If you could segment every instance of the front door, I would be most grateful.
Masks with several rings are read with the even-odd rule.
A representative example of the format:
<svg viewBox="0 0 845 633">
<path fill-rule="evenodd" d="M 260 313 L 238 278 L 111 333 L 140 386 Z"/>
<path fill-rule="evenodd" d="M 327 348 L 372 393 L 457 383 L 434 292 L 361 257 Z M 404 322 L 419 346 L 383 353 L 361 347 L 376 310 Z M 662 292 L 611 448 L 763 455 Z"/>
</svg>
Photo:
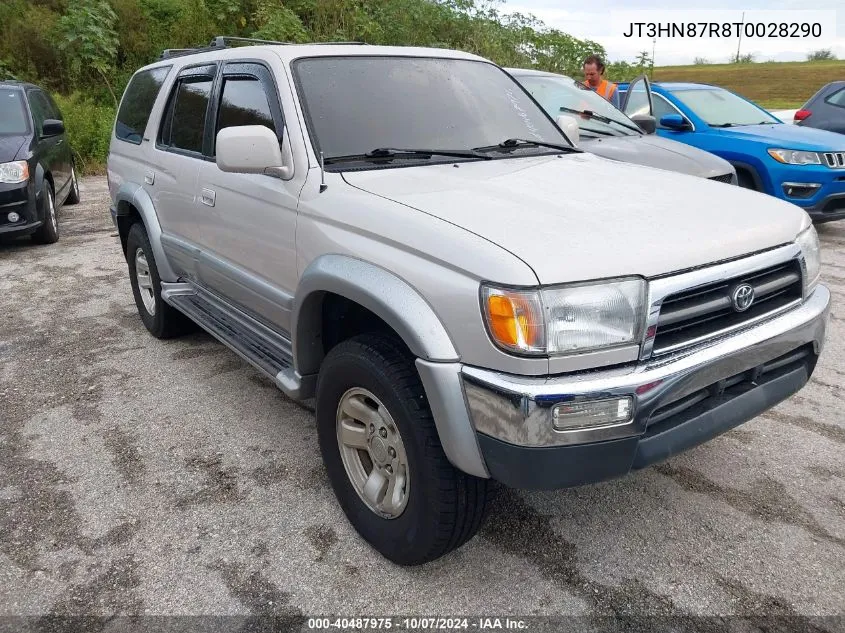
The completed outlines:
<svg viewBox="0 0 845 633">
<path fill-rule="evenodd" d="M 654 116 L 653 99 L 649 80 L 647 76 L 641 75 L 630 83 L 624 97 L 621 109 L 631 118 L 637 115 L 641 115 Z"/>
<path fill-rule="evenodd" d="M 228 173 L 221 171 L 214 162 L 208 161 L 201 166 L 196 196 L 208 216 L 198 269 L 202 284 L 217 294 L 284 331 L 289 331 L 293 296 L 297 281 L 295 238 L 299 186 L 273 175 Z M 284 119 L 277 88 L 271 72 L 261 62 L 227 62 L 223 67 L 212 110 L 213 142 L 220 130 L 230 126 L 263 125 L 274 131 L 281 145 L 284 138 Z"/>
</svg>

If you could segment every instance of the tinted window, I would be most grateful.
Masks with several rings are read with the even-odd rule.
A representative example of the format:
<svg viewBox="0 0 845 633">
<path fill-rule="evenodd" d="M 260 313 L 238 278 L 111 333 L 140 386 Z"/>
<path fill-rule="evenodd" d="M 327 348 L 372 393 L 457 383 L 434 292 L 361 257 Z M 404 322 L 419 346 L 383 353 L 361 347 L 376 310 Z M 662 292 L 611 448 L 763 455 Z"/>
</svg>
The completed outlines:
<svg viewBox="0 0 845 633">
<path fill-rule="evenodd" d="M 635 125 L 624 114 L 595 92 L 581 87 L 572 79 L 567 77 L 553 77 L 537 75 L 515 77 L 553 118 L 563 114 L 575 115 L 578 120 L 580 133 L 587 138 L 612 135 L 639 135 L 634 129 Z M 610 123 L 596 119 L 581 119 L 572 110 L 580 112 L 589 111 L 610 119 Z"/>
<path fill-rule="evenodd" d="M 681 101 L 709 125 L 714 126 L 741 125 L 751 125 L 763 123 L 780 123 L 776 119 L 753 104 L 726 90 L 715 88 L 712 89 L 673 90 L 672 94 Z"/>
<path fill-rule="evenodd" d="M 165 117 L 160 140 L 163 145 L 178 149 L 200 153 L 202 152 L 206 117 L 212 85 L 212 78 L 204 76 L 182 78 L 177 84 L 168 106 L 168 111 Z"/>
<path fill-rule="evenodd" d="M 845 88 L 842 88 L 831 95 L 824 101 L 835 106 L 841 107 L 845 108 Z"/>
<path fill-rule="evenodd" d="M 39 91 L 32 91 L 28 92 L 28 97 L 32 114 L 35 124 L 37 132 L 40 134 L 43 124 L 46 119 L 52 118 L 50 106 L 44 94 Z"/>
<path fill-rule="evenodd" d="M 317 148 L 326 158 L 365 153 L 381 147 L 424 149 L 463 149 L 494 145 L 510 138 L 522 138 L 567 144 L 561 132 L 510 76 L 492 64 L 467 60 L 400 57 L 355 57 L 342 58 L 325 57 L 301 60 L 295 63 L 294 70 L 311 135 Z M 549 152 L 548 148 L 530 148 L 529 152 Z"/>
<path fill-rule="evenodd" d="M 133 143 L 140 144 L 153 106 L 163 83 L 170 69 L 169 67 L 162 67 L 137 73 L 131 80 L 125 91 L 117 116 L 116 129 L 116 137 Z"/>
<path fill-rule="evenodd" d="M 0 135 L 22 135 L 29 132 L 29 123 L 24 101 L 23 93 L 19 90 L 14 89 L 0 88 Z"/>
<path fill-rule="evenodd" d="M 217 131 L 232 126 L 255 125 L 263 125 L 276 132 L 270 109 L 268 97 L 261 82 L 255 79 L 243 78 L 226 79 L 223 85 L 222 95 L 217 126 Z"/>
<path fill-rule="evenodd" d="M 661 117 L 668 114 L 679 114 L 677 110 L 667 102 L 665 98 L 657 94 L 653 94 L 653 114 L 658 123 L 658 127 L 663 127 L 659 123 Z"/>
</svg>

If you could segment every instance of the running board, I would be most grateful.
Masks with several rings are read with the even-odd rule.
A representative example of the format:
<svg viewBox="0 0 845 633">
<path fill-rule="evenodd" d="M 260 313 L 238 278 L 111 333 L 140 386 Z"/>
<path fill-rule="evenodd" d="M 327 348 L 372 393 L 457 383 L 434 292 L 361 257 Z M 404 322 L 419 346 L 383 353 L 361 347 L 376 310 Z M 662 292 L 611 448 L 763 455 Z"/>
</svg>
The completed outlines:
<svg viewBox="0 0 845 633">
<path fill-rule="evenodd" d="M 313 397 L 316 387 L 316 376 L 300 376 L 293 367 L 292 348 L 290 340 L 251 317 L 210 294 L 187 283 L 162 283 L 161 297 L 165 302 L 177 309 L 272 380 L 289 397 L 296 400 L 303 400 Z"/>
</svg>

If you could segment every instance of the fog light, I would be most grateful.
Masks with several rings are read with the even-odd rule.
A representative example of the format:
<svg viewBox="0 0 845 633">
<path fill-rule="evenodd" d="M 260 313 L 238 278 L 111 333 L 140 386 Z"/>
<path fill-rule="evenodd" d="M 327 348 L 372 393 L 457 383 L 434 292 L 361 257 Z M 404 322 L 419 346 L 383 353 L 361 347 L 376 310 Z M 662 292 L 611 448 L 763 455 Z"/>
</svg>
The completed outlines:
<svg viewBox="0 0 845 633">
<path fill-rule="evenodd" d="M 19 221 L 21 216 L 17 213 L 15 212 L 12 212 L 8 213 L 7 218 L 9 223 L 15 223 Z"/>
<path fill-rule="evenodd" d="M 553 428 L 558 431 L 565 431 L 626 423 L 633 419 L 633 397 L 627 396 L 625 397 L 600 400 L 571 402 L 555 405 L 552 410 Z"/>
<path fill-rule="evenodd" d="M 804 199 L 812 197 L 817 191 L 821 187 L 821 183 L 789 182 L 782 183 L 782 188 L 786 196 L 799 199 Z"/>
</svg>

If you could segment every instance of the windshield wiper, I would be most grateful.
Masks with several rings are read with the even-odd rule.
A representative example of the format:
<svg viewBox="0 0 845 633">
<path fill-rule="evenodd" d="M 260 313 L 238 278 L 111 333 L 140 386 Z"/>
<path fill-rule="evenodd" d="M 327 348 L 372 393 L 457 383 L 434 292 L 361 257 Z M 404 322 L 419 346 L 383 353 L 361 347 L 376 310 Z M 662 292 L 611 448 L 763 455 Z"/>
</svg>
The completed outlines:
<svg viewBox="0 0 845 633">
<path fill-rule="evenodd" d="M 710 124 L 710 127 L 718 128 L 722 128 L 735 127 L 736 125 L 737 124 L 729 123 L 724 123 L 722 124 Z"/>
<path fill-rule="evenodd" d="M 510 138 L 501 142 L 496 145 L 484 146 L 473 148 L 473 151 L 479 152 L 483 152 L 499 150 L 511 151 L 523 147 L 546 147 L 570 153 L 579 153 L 582 151 L 573 147 L 566 145 L 541 141 L 517 138 Z"/>
<path fill-rule="evenodd" d="M 473 151 L 463 150 L 414 149 L 390 148 L 384 147 L 374 149 L 366 153 L 327 157 L 323 159 L 325 164 L 358 160 L 405 159 L 429 159 L 435 156 L 442 156 L 462 158 L 474 158 L 488 161 L 490 157 Z"/>
<path fill-rule="evenodd" d="M 625 135 L 617 133 L 612 132 L 605 130 L 601 130 L 591 127 L 579 127 L 581 133 L 587 132 L 598 135 L 614 137 L 621 137 Z"/>
<path fill-rule="evenodd" d="M 641 135 L 643 132 L 639 127 L 601 115 L 589 110 L 579 110 L 561 106 L 559 111 L 582 115 L 608 124 L 613 123 L 634 131 Z"/>
</svg>

